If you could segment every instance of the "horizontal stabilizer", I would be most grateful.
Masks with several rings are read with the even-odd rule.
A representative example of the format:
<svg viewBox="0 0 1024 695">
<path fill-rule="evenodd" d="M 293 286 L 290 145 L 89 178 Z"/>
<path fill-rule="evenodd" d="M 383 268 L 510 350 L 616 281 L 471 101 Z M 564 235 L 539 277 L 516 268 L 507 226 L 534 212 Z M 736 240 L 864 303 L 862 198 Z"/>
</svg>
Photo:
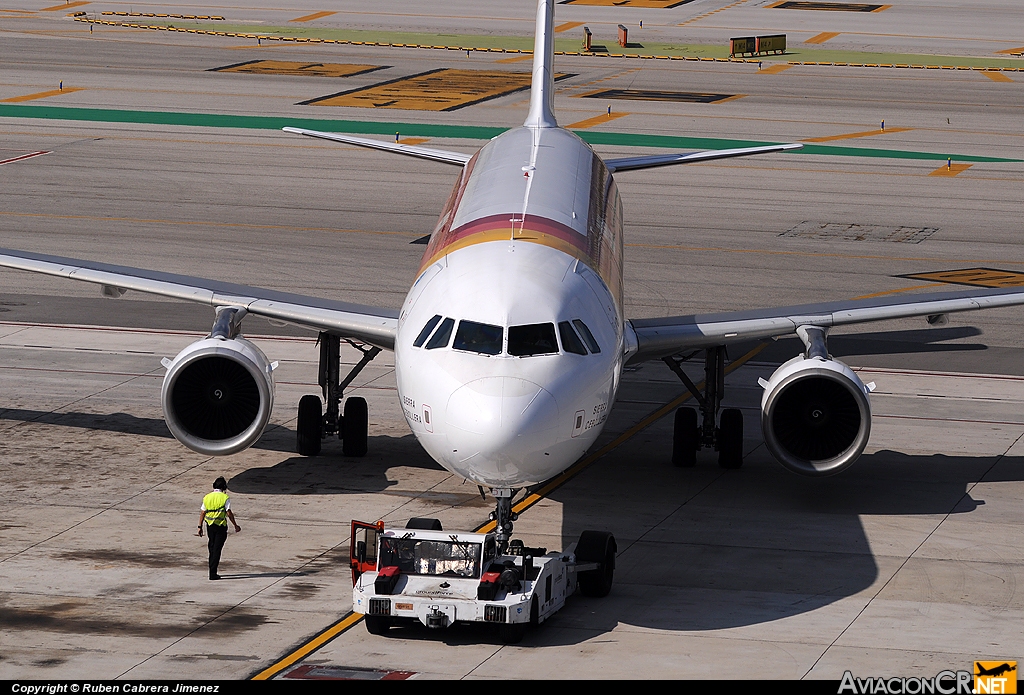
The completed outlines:
<svg viewBox="0 0 1024 695">
<path fill-rule="evenodd" d="M 737 157 L 799 149 L 804 146 L 798 143 L 706 151 L 690 153 L 677 153 L 605 160 L 605 164 L 612 172 L 635 169 L 640 169 Z"/>
<path fill-rule="evenodd" d="M 371 139 L 291 127 L 283 127 L 285 132 L 330 140 L 347 144 L 386 151 L 462 166 L 470 160 L 472 155 L 456 152 L 387 142 Z"/>
</svg>

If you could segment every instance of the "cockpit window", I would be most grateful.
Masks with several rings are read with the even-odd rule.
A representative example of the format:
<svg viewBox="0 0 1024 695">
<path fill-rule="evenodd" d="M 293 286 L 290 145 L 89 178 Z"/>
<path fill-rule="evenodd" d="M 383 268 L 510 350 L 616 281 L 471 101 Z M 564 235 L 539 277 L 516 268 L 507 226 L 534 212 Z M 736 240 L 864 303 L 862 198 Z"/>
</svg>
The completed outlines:
<svg viewBox="0 0 1024 695">
<path fill-rule="evenodd" d="M 413 344 L 416 347 L 421 347 L 433 329 L 442 318 L 440 315 L 435 315 L 428 321 L 416 338 Z"/>
<path fill-rule="evenodd" d="M 488 355 L 498 355 L 502 349 L 503 327 L 462 320 L 459 325 L 453 346 L 456 349 L 470 351 Z"/>
<path fill-rule="evenodd" d="M 592 353 L 596 354 L 601 352 L 600 347 L 588 327 L 580 319 L 574 319 L 572 322 L 588 347 Z"/>
<path fill-rule="evenodd" d="M 429 350 L 446 347 L 450 341 L 454 325 L 454 320 L 450 318 L 446 318 L 430 339 L 426 344 L 425 348 Z"/>
<path fill-rule="evenodd" d="M 515 356 L 528 356 L 557 353 L 558 349 L 553 323 L 547 323 L 509 327 L 508 354 Z"/>
<path fill-rule="evenodd" d="M 586 355 L 587 351 L 583 343 L 568 321 L 561 321 L 558 325 L 560 335 L 563 349 L 565 352 L 582 355 Z"/>
</svg>

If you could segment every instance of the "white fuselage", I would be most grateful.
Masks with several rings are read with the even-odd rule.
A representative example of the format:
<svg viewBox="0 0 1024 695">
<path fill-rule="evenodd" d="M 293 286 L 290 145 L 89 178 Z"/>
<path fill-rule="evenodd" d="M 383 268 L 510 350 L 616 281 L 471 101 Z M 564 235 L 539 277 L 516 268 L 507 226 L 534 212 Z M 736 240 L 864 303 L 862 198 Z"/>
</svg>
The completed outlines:
<svg viewBox="0 0 1024 695">
<path fill-rule="evenodd" d="M 623 321 L 621 305 L 621 209 L 613 181 L 598 157 L 577 136 L 558 128 L 520 128 L 508 132 L 489 142 L 466 167 L 430 240 L 419 276 L 407 296 L 400 315 L 395 348 L 398 389 L 407 421 L 423 447 L 445 468 L 476 483 L 490 487 L 513 488 L 545 481 L 566 469 L 581 456 L 599 435 L 615 397 L 623 358 Z"/>
</svg>

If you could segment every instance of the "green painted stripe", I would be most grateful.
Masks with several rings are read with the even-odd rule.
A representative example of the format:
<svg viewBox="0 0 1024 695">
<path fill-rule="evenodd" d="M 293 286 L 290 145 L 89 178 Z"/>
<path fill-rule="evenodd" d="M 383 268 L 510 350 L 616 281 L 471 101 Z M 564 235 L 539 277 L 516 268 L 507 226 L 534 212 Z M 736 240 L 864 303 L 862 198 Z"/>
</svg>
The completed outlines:
<svg viewBox="0 0 1024 695">
<path fill-rule="evenodd" d="M 196 126 L 202 127 L 277 130 L 287 126 L 347 133 L 394 135 L 397 130 L 404 135 L 466 139 L 488 140 L 504 132 L 504 128 L 384 122 L 241 115 L 82 108 L 11 104 L 0 104 L 0 117 L 49 119 L 98 122 Z"/>
<path fill-rule="evenodd" d="M 111 123 L 128 123 L 275 130 L 288 126 L 334 132 L 393 136 L 396 130 L 405 136 L 460 139 L 486 141 L 504 132 L 504 128 L 476 126 L 265 116 L 78 108 L 17 104 L 0 104 L 0 117 L 85 121 Z M 587 130 L 576 133 L 590 144 L 688 150 L 722 149 L 780 144 L 773 142 L 591 131 Z M 945 161 L 949 157 L 958 162 L 1024 162 L 1020 159 L 954 154 L 808 144 L 796 153 L 835 156 Z"/>
<path fill-rule="evenodd" d="M 586 131 L 579 131 L 578 135 L 590 144 L 619 145 L 674 149 L 725 149 L 782 144 L 777 142 L 685 137 Z M 1024 162 L 1020 159 L 926 152 L 805 144 L 803 148 L 790 154 L 804 154 L 922 160 L 939 160 L 944 161 L 949 157 L 958 162 Z"/>
</svg>

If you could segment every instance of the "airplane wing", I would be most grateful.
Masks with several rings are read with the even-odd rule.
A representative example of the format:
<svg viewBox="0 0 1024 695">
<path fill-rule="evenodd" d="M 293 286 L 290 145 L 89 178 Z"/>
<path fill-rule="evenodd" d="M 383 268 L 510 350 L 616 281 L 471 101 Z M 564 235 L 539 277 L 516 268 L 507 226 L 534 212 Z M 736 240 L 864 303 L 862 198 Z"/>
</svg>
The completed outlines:
<svg viewBox="0 0 1024 695">
<path fill-rule="evenodd" d="M 292 127 L 283 127 L 283 131 L 290 133 L 325 139 L 357 146 L 404 154 L 410 156 L 462 166 L 470 160 L 472 155 L 456 152 L 387 142 L 371 139 Z"/>
<path fill-rule="evenodd" d="M 726 313 L 629 320 L 636 337 L 637 349 L 626 361 L 633 363 L 666 357 L 689 349 L 702 348 L 748 340 L 794 335 L 799 326 L 830 327 L 893 319 L 924 316 L 931 319 L 950 313 L 1000 307 L 1024 305 L 1024 289 L 998 289 L 994 290 L 968 290 L 897 297 L 885 297 Z"/>
<path fill-rule="evenodd" d="M 325 331 L 393 351 L 399 311 L 376 308 L 193 277 L 6 249 L 0 249 L 0 266 L 82 281 L 101 285 L 103 294 L 110 297 L 119 297 L 129 290 L 201 303 L 215 308 L 219 306 L 242 306 L 249 313 L 319 331 Z"/>
<path fill-rule="evenodd" d="M 605 160 L 605 164 L 611 172 L 615 172 L 705 161 L 800 149 L 804 145 L 797 143 L 717 150 L 712 150 L 690 153 L 675 153 Z"/>
</svg>

